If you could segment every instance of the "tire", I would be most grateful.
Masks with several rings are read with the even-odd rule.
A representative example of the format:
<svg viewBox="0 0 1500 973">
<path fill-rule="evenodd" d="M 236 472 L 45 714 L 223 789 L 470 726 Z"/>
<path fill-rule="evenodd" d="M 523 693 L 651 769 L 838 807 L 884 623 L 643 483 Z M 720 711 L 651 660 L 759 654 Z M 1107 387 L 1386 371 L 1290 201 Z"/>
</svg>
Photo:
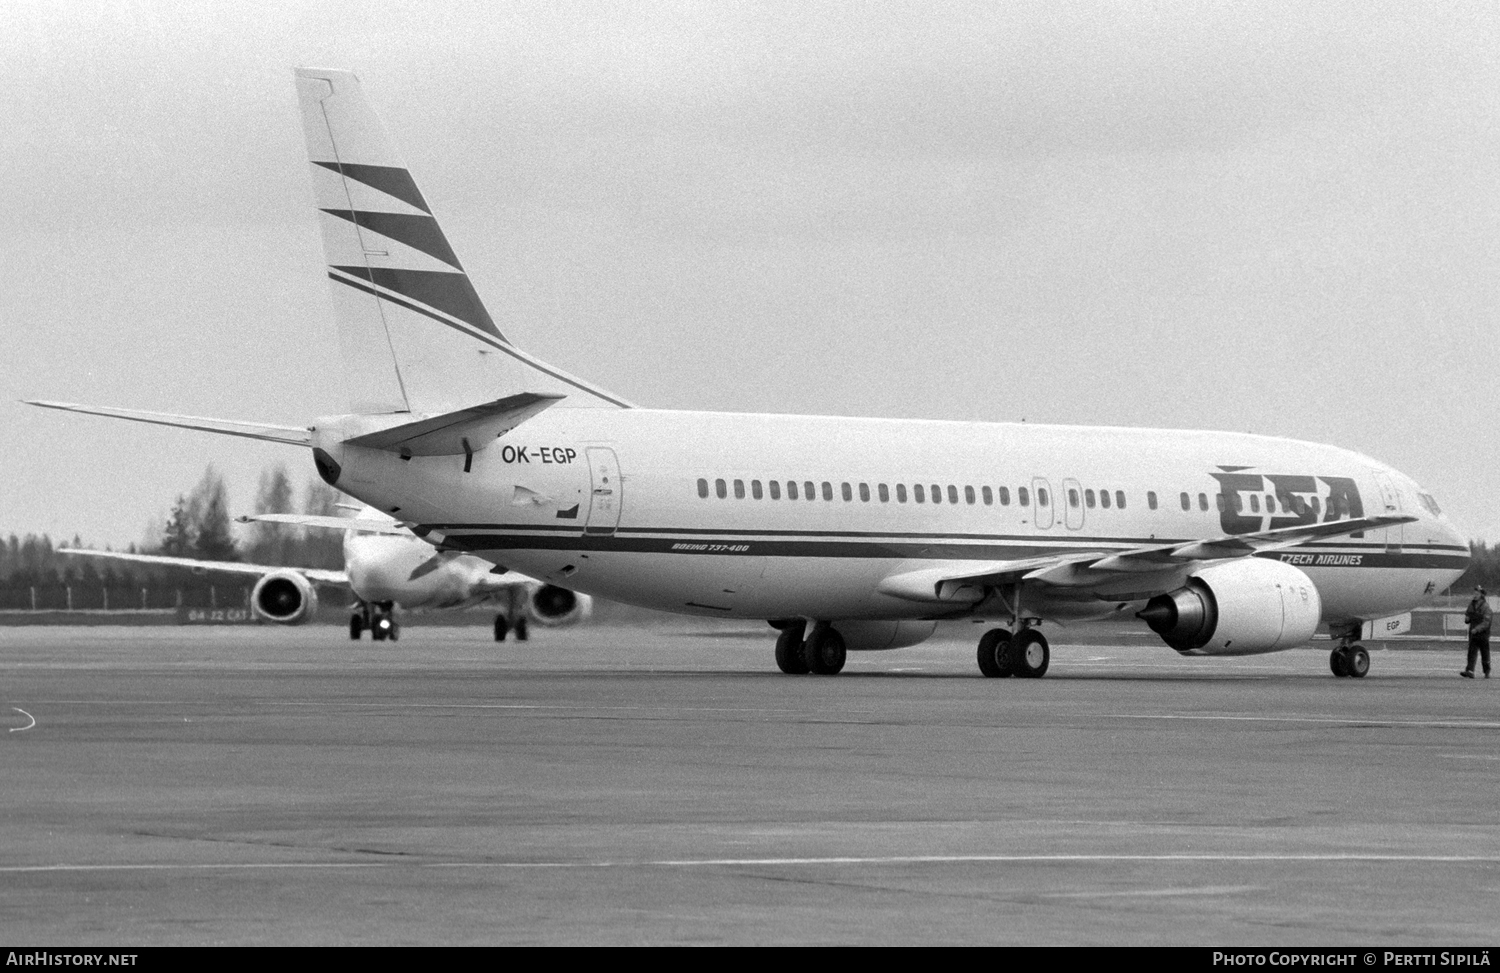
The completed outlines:
<svg viewBox="0 0 1500 973">
<path fill-rule="evenodd" d="M 372 620 L 370 628 L 371 637 L 373 641 L 383 641 L 387 638 L 388 630 L 386 626 L 382 625 L 383 616 L 375 616 Z"/>
<path fill-rule="evenodd" d="M 781 672 L 791 675 L 800 675 L 809 673 L 803 654 L 803 637 L 806 625 L 800 620 L 780 630 L 776 641 L 775 660 Z"/>
<path fill-rule="evenodd" d="M 1345 677 L 1349 675 L 1347 664 L 1347 658 L 1345 650 L 1341 648 L 1336 648 L 1331 651 L 1329 659 L 1330 669 L 1335 677 Z"/>
<path fill-rule="evenodd" d="M 509 632 L 510 626 L 508 620 L 502 615 L 497 615 L 494 621 L 494 642 L 504 642 Z"/>
<path fill-rule="evenodd" d="M 518 618 L 513 627 L 517 641 L 527 641 L 529 637 L 528 624 L 526 618 Z"/>
<path fill-rule="evenodd" d="M 392 620 L 388 636 L 390 641 L 397 641 L 399 638 L 400 626 Z"/>
<path fill-rule="evenodd" d="M 1354 645 L 1348 649 L 1346 663 L 1347 675 L 1352 678 L 1364 678 L 1369 671 L 1370 663 L 1368 651 L 1361 645 Z"/>
<path fill-rule="evenodd" d="M 351 640 L 359 640 L 363 631 L 363 618 L 358 614 L 353 614 L 350 619 L 349 626 L 349 636 Z"/>
<path fill-rule="evenodd" d="M 977 651 L 977 660 L 980 671 L 986 678 L 1002 678 L 1012 676 L 1009 651 L 1012 633 L 1004 629 L 993 629 L 986 632 L 979 641 Z"/>
<path fill-rule="evenodd" d="M 1034 630 L 1027 630 L 1016 635 L 1010 642 L 1010 658 L 1013 674 L 1019 678 L 1040 678 L 1045 675 L 1050 664 L 1050 647 L 1046 639 L 1041 633 Z"/>
<path fill-rule="evenodd" d="M 803 646 L 803 655 L 809 672 L 819 675 L 834 675 L 841 671 L 846 661 L 846 647 L 842 636 L 833 627 L 828 627 L 808 639 Z"/>
</svg>

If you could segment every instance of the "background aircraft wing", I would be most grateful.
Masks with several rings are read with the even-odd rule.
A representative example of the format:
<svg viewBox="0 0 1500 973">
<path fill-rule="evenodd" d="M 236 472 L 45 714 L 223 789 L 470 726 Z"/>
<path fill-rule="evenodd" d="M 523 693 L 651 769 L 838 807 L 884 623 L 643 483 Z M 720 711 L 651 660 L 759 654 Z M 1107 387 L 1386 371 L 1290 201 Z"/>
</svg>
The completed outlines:
<svg viewBox="0 0 1500 973">
<path fill-rule="evenodd" d="M 347 518 L 335 516 L 302 515 L 294 514 L 257 514 L 237 517 L 237 522 L 244 523 L 258 522 L 277 523 L 324 529 L 365 532 L 405 536 L 415 536 L 409 528 L 393 520 L 374 520 L 366 518 Z"/>
<path fill-rule="evenodd" d="M 878 584 L 880 592 L 914 601 L 977 602 L 985 596 L 986 589 L 1002 584 L 1025 582 L 1080 589 L 1118 579 L 1121 575 L 1171 572 L 1200 561 L 1225 560 L 1294 547 L 1312 540 L 1331 538 L 1415 521 L 1417 517 L 1406 515 L 1385 515 L 1273 529 L 1259 532 L 1189 541 L 1176 541 L 1109 552 L 1069 552 L 1011 561 L 987 562 L 953 562 L 890 575 Z"/>
<path fill-rule="evenodd" d="M 314 581 L 336 584 L 348 584 L 348 576 L 344 571 L 290 566 L 272 566 L 233 562 L 211 561 L 161 555 L 151 555 L 69 548 L 58 548 L 57 553 L 149 564 L 182 567 L 197 571 L 213 571 L 260 576 L 280 571 L 295 571 Z"/>
<path fill-rule="evenodd" d="M 118 418 L 147 423 L 171 426 L 274 442 L 305 446 L 311 446 L 311 434 L 306 428 L 152 412 L 148 411 L 107 407 L 95 407 L 69 403 L 35 400 L 22 400 L 27 404 L 45 408 Z"/>
</svg>

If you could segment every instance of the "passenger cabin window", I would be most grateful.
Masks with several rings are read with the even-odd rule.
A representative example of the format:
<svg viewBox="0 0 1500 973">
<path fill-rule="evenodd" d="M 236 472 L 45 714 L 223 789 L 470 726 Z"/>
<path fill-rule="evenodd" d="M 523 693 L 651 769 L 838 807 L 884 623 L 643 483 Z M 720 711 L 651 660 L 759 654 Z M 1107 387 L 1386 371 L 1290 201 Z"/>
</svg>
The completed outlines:
<svg viewBox="0 0 1500 973">
<path fill-rule="evenodd" d="M 1226 507 L 1226 499 L 1225 494 L 1217 494 L 1215 499 L 1217 508 L 1221 513 L 1225 511 Z M 1235 494 L 1234 503 L 1237 513 L 1239 512 L 1240 498 L 1238 494 Z"/>
<path fill-rule="evenodd" d="M 890 496 L 888 488 L 886 484 L 882 483 L 878 485 L 878 494 L 880 502 L 884 503 L 888 503 L 890 499 Z"/>
<path fill-rule="evenodd" d="M 707 480 L 703 478 L 699 478 L 697 481 L 697 486 L 698 496 L 701 498 L 707 498 L 709 495 L 709 489 Z"/>
<path fill-rule="evenodd" d="M 1189 494 L 1183 491 L 1180 496 L 1182 510 L 1187 511 L 1191 511 L 1191 504 Z"/>
<path fill-rule="evenodd" d="M 1249 499 L 1251 511 L 1253 513 L 1260 513 L 1259 495 L 1255 494 L 1251 494 Z M 1237 494 L 1235 499 L 1239 499 Z M 1236 506 L 1238 507 L 1238 502 Z"/>
<path fill-rule="evenodd" d="M 1018 502 L 1020 506 L 1027 507 L 1030 505 L 1030 501 L 1028 488 L 1024 487 L 1020 487 L 1018 490 Z"/>
<path fill-rule="evenodd" d="M 841 485 L 841 493 L 842 497 L 845 502 L 852 502 L 853 496 L 851 485 L 847 482 L 843 482 Z"/>
<path fill-rule="evenodd" d="M 931 488 L 931 503 L 938 504 L 942 503 L 942 495 L 941 486 L 934 484 Z"/>
<path fill-rule="evenodd" d="M 861 501 L 868 503 L 871 498 L 870 490 L 868 484 L 863 482 L 859 484 L 859 493 Z"/>
<path fill-rule="evenodd" d="M 804 481 L 804 496 L 806 500 L 811 501 L 816 500 L 815 484 L 811 481 Z"/>
<path fill-rule="evenodd" d="M 831 502 L 833 499 L 833 491 L 831 483 L 827 481 L 823 481 L 821 485 L 822 487 L 823 500 Z"/>
<path fill-rule="evenodd" d="M 780 481 L 768 481 L 769 495 L 772 500 L 779 500 L 781 497 L 781 492 Z"/>
<path fill-rule="evenodd" d="M 1073 508 L 1078 508 L 1080 505 L 1079 493 L 1077 489 L 1071 488 L 1067 490 L 1069 506 Z"/>
<path fill-rule="evenodd" d="M 1111 506 L 1111 498 L 1108 490 L 1101 490 L 1099 493 L 1099 502 L 1101 507 L 1108 510 Z M 1086 498 L 1090 500 L 1090 505 L 1092 506 L 1091 498 Z"/>
<path fill-rule="evenodd" d="M 1048 490 L 1038 488 L 1036 492 L 1037 498 L 1037 505 L 1041 507 L 1047 507 L 1049 504 Z"/>
<path fill-rule="evenodd" d="M 1200 510 L 1205 511 L 1209 509 L 1207 498 L 1205 493 L 1198 493 L 1198 501 Z"/>
<path fill-rule="evenodd" d="M 786 487 L 787 493 L 787 498 L 790 500 L 798 500 L 798 485 L 796 481 L 787 481 Z"/>
<path fill-rule="evenodd" d="M 1273 514 L 1276 512 L 1275 499 L 1273 495 L 1267 494 L 1265 500 L 1265 508 L 1267 513 Z"/>
<path fill-rule="evenodd" d="M 1084 492 L 1084 499 L 1086 507 L 1090 509 L 1094 508 L 1096 505 L 1096 497 L 1094 489 L 1086 489 Z"/>
<path fill-rule="evenodd" d="M 1126 497 L 1122 489 L 1115 491 L 1116 508 L 1120 509 L 1126 509 Z M 1153 510 L 1155 507 L 1155 497 L 1153 493 L 1151 496 L 1151 504 Z"/>
<path fill-rule="evenodd" d="M 925 503 L 925 496 L 924 487 L 919 484 L 913 486 L 914 499 L 916 503 Z"/>
<path fill-rule="evenodd" d="M 993 492 L 991 487 L 987 486 L 983 486 L 981 489 L 981 494 L 984 505 L 993 505 Z"/>
<path fill-rule="evenodd" d="M 1147 497 L 1149 510 L 1158 510 L 1158 499 L 1156 493 L 1153 491 L 1148 491 Z M 1125 506 L 1122 502 L 1121 507 Z"/>
<path fill-rule="evenodd" d="M 1309 501 L 1309 505 L 1314 515 L 1318 515 L 1320 511 L 1320 502 L 1319 498 L 1315 497 Z"/>
<path fill-rule="evenodd" d="M 751 481 L 751 494 L 754 499 L 759 500 L 763 498 L 762 483 L 757 479 Z"/>
<path fill-rule="evenodd" d="M 745 486 L 743 480 L 736 479 L 733 481 L 734 489 L 734 494 L 736 499 L 745 499 Z"/>
<path fill-rule="evenodd" d="M 896 487 L 896 495 L 898 503 L 907 503 L 907 487 L 903 484 L 898 484 Z"/>
<path fill-rule="evenodd" d="M 1008 487 L 1001 486 L 998 490 L 1000 502 L 1002 506 L 1008 506 L 1010 503 L 1010 494 L 1009 492 Z M 1023 498 L 1020 503 L 1025 506 L 1025 501 Z"/>
<path fill-rule="evenodd" d="M 725 479 L 716 479 L 715 484 L 715 489 L 716 495 L 719 499 L 723 499 L 727 498 L 727 487 Z"/>
<path fill-rule="evenodd" d="M 950 484 L 947 488 L 948 503 L 957 504 L 958 502 L 958 492 L 956 486 Z"/>
</svg>

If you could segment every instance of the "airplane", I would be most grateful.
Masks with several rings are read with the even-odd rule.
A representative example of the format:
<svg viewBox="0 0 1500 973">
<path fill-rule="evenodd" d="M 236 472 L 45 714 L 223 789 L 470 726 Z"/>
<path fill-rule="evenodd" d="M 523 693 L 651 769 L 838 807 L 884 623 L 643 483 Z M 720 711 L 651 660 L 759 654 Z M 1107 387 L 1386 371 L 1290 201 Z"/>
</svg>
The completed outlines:
<svg viewBox="0 0 1500 973">
<path fill-rule="evenodd" d="M 253 576 L 259 577 L 249 599 L 256 616 L 277 624 L 296 625 L 309 621 L 317 612 L 316 582 L 349 586 L 357 601 L 349 621 L 349 637 L 357 641 L 366 630 L 374 641 L 399 639 L 400 628 L 394 612 L 466 608 L 488 603 L 499 605 L 493 629 L 497 643 L 513 632 L 518 642 L 529 639 L 529 619 L 548 627 L 571 625 L 591 615 L 592 598 L 503 569 L 472 555 L 438 551 L 393 520 L 370 515 L 354 518 L 285 514 L 263 514 L 238 518 L 242 522 L 268 522 L 344 531 L 345 570 L 263 565 L 61 547 L 57 553 Z"/>
<path fill-rule="evenodd" d="M 783 673 L 831 675 L 843 670 L 848 652 L 901 648 L 923 642 L 946 619 L 984 622 L 975 658 L 983 677 L 1042 677 L 1052 658 L 1042 624 L 1111 620 L 1144 625 L 1182 655 L 1248 655 L 1304 646 L 1324 624 L 1333 643 L 1328 665 L 1335 677 L 1364 677 L 1371 661 L 1360 639 L 1363 622 L 1401 614 L 1450 585 L 1469 565 L 1469 549 L 1430 494 L 1388 464 L 1330 445 L 1230 432 L 686 411 L 646 408 L 526 353 L 495 324 L 352 72 L 298 68 L 295 73 L 349 396 L 349 413 L 320 418 L 304 428 L 44 402 L 39 405 L 310 447 L 323 480 L 404 522 L 440 550 L 470 554 L 588 594 L 660 610 L 722 618 L 763 618 L 777 628 L 774 657 Z"/>
</svg>

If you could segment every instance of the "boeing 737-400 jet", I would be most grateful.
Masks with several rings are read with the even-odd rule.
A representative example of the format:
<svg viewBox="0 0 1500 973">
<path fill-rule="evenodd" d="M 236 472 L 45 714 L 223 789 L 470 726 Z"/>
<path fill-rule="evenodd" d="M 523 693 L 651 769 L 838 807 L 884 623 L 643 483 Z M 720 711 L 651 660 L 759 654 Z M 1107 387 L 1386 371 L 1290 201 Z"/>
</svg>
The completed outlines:
<svg viewBox="0 0 1500 973">
<path fill-rule="evenodd" d="M 839 673 L 849 651 L 899 648 L 923 642 L 945 618 L 997 622 L 977 642 L 978 669 L 987 677 L 1041 677 L 1051 656 L 1041 623 L 1137 618 L 1181 654 L 1236 656 L 1306 645 L 1323 622 L 1335 641 L 1329 665 L 1336 676 L 1365 676 L 1370 656 L 1357 642 L 1363 621 L 1402 613 L 1453 582 L 1469 563 L 1468 549 L 1428 492 L 1387 464 L 1334 446 L 1238 433 L 651 410 L 525 353 L 496 326 L 351 72 L 299 69 L 296 80 L 350 397 L 350 411 L 297 428 L 52 404 L 64 408 L 308 446 L 323 480 L 397 518 L 444 551 L 469 553 L 573 589 L 655 609 L 723 618 L 761 618 L 778 627 L 775 660 L 786 673 Z"/>
<path fill-rule="evenodd" d="M 344 531 L 345 571 L 201 560 L 179 557 L 64 548 L 59 553 L 257 576 L 250 604 L 257 617 L 279 624 L 299 625 L 313 618 L 318 606 L 316 583 L 346 585 L 357 599 L 349 624 L 350 639 L 357 639 L 367 630 L 375 641 L 400 637 L 394 610 L 458 609 L 493 603 L 498 609 L 494 622 L 494 639 L 502 642 L 512 631 L 518 640 L 528 639 L 528 619 L 549 627 L 569 625 L 589 617 L 593 600 L 587 596 L 502 569 L 478 557 L 451 551 L 439 551 L 398 524 L 378 517 L 357 519 L 286 514 L 262 514 L 240 520 L 274 522 Z"/>
</svg>

